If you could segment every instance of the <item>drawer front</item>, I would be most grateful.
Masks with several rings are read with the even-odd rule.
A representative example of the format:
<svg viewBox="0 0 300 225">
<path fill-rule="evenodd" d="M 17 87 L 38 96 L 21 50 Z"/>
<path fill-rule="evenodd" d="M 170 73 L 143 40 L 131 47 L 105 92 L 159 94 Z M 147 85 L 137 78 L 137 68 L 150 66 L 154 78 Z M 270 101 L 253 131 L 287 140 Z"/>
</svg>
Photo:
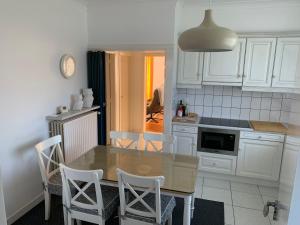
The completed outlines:
<svg viewBox="0 0 300 225">
<path fill-rule="evenodd" d="M 266 133 L 260 132 L 248 132 L 242 131 L 240 135 L 240 138 L 251 139 L 260 140 L 275 141 L 280 142 L 284 142 L 284 139 L 285 135 L 281 134 Z"/>
<path fill-rule="evenodd" d="M 287 136 L 286 139 L 286 144 L 295 145 L 296 146 L 300 146 L 300 138 L 299 137 Z"/>
<path fill-rule="evenodd" d="M 173 131 L 176 132 L 192 133 L 197 133 L 198 131 L 198 127 L 191 126 L 177 125 L 173 125 Z"/>
<path fill-rule="evenodd" d="M 219 173 L 235 175 L 236 163 L 236 157 L 228 158 L 222 158 L 213 156 L 203 155 L 200 154 L 199 157 L 199 170 L 202 171 L 206 171 Z"/>
</svg>

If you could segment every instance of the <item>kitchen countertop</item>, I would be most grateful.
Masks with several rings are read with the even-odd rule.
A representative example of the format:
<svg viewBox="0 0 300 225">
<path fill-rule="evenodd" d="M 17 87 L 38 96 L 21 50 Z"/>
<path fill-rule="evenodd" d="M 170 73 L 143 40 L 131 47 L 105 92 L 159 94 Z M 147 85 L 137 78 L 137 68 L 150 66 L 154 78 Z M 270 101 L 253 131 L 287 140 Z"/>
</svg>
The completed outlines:
<svg viewBox="0 0 300 225">
<path fill-rule="evenodd" d="M 180 125 L 193 126 L 206 128 L 221 129 L 239 130 L 242 131 L 253 131 L 253 129 L 252 128 L 248 128 L 231 126 L 225 126 L 219 125 L 221 126 L 216 125 L 204 124 L 200 123 L 200 117 L 195 121 L 192 122 L 192 121 L 177 120 L 175 116 L 172 121 L 172 124 L 175 125 Z"/>
<path fill-rule="evenodd" d="M 287 130 L 286 134 L 287 132 L 287 136 L 288 135 L 300 137 L 300 126 L 289 124 Z"/>
<path fill-rule="evenodd" d="M 300 126 L 290 125 L 287 126 L 289 127 L 284 126 L 282 123 L 278 122 L 258 121 L 251 121 L 250 119 L 249 123 L 250 122 L 252 129 L 236 128 L 232 128 L 236 130 L 247 131 L 268 132 L 274 133 L 278 133 L 296 136 L 300 136 Z M 186 121 L 179 121 L 173 120 L 173 124 L 182 125 L 194 126 L 201 127 L 220 128 L 224 128 L 224 127 L 218 126 L 214 126 L 202 124 L 199 124 L 199 118 L 196 122 Z M 233 129 L 230 127 L 225 127 L 227 129 Z"/>
<path fill-rule="evenodd" d="M 250 121 L 250 123 L 254 131 L 265 132 L 270 132 L 286 134 L 288 129 L 283 124 L 279 122 L 275 122 L 259 121 Z"/>
</svg>

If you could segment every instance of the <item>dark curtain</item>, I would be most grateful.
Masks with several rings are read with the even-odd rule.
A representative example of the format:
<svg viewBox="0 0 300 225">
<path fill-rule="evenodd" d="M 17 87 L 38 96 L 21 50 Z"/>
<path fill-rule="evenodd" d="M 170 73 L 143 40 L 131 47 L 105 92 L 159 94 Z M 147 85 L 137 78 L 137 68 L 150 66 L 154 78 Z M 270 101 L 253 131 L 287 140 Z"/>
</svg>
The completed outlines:
<svg viewBox="0 0 300 225">
<path fill-rule="evenodd" d="M 99 105 L 100 107 L 98 115 L 98 144 L 101 145 L 106 145 L 106 107 L 105 84 L 105 52 L 100 51 L 94 52 L 89 51 L 87 54 L 87 58 L 88 80 L 88 87 L 93 89 L 94 103 L 95 105 Z"/>
</svg>

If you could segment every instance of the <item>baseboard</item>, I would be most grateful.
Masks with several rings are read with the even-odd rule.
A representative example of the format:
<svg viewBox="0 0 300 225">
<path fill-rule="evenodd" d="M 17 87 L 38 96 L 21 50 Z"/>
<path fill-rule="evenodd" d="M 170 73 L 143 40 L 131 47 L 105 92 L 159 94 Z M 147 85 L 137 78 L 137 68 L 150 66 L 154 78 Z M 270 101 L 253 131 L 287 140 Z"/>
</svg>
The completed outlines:
<svg viewBox="0 0 300 225">
<path fill-rule="evenodd" d="M 265 186 L 274 187 L 278 187 L 279 185 L 279 183 L 275 181 L 271 181 L 259 179 L 243 177 L 233 175 L 221 174 L 209 172 L 201 171 L 203 172 L 198 172 L 198 176 L 203 177 L 220 179 L 227 180 L 234 182 L 239 182 L 252 184 Z"/>
<path fill-rule="evenodd" d="M 7 224 L 10 225 L 12 224 L 24 215 L 38 204 L 45 199 L 44 198 L 43 192 L 34 198 L 28 203 L 21 208 L 16 211 L 16 212 L 9 216 L 8 216 L 7 220 Z"/>
</svg>

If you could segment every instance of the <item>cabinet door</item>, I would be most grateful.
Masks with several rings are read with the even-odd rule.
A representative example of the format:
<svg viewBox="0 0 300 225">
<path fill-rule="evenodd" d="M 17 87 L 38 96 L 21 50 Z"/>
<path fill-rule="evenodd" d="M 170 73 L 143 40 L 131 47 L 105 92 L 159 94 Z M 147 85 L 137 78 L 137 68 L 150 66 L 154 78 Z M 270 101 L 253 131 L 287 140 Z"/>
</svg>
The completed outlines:
<svg viewBox="0 0 300 225">
<path fill-rule="evenodd" d="M 270 87 L 271 83 L 273 68 L 275 54 L 276 38 L 248 38 L 247 41 L 246 51 L 245 66 L 244 75 L 243 86 L 254 87 Z"/>
<path fill-rule="evenodd" d="M 283 147 L 283 143 L 277 142 L 263 141 L 246 139 L 240 139 L 240 148 L 238 154 L 237 170 L 236 174 L 240 176 L 244 176 L 248 177 L 264 179 L 270 180 L 277 181 L 279 177 Z"/>
<path fill-rule="evenodd" d="M 203 60 L 203 53 L 185 52 L 178 50 L 179 55 L 178 62 L 178 69 L 177 84 L 180 85 L 201 85 L 202 81 Z"/>
<path fill-rule="evenodd" d="M 246 39 L 242 38 L 243 39 L 239 39 L 238 43 L 233 51 L 225 52 L 211 52 L 205 53 L 204 57 L 203 78 L 203 84 L 215 84 L 213 83 L 219 84 L 240 85 L 241 87 L 242 82 L 242 78 L 244 66 L 244 59 L 245 53 Z"/>
<path fill-rule="evenodd" d="M 196 151 L 197 141 L 197 134 L 173 132 L 173 136 L 175 137 L 174 152 L 176 154 L 190 155 L 195 155 Z"/>
<path fill-rule="evenodd" d="M 300 70 L 300 38 L 279 38 L 277 44 L 275 60 L 272 85 L 274 87 L 295 88 L 299 88 Z"/>
<path fill-rule="evenodd" d="M 297 146 L 289 144 L 285 144 L 282 161 L 282 164 L 280 176 L 280 182 L 287 187 L 288 187 L 292 188 L 294 181 L 294 177 L 296 172 L 297 162 L 299 152 L 299 148 L 300 146 Z"/>
</svg>

